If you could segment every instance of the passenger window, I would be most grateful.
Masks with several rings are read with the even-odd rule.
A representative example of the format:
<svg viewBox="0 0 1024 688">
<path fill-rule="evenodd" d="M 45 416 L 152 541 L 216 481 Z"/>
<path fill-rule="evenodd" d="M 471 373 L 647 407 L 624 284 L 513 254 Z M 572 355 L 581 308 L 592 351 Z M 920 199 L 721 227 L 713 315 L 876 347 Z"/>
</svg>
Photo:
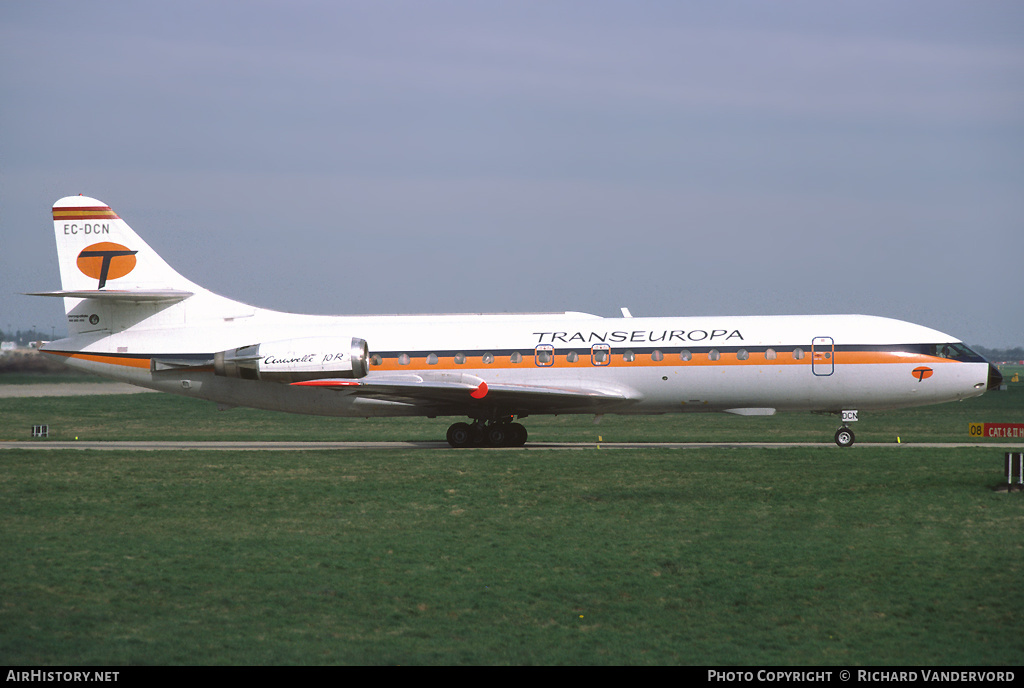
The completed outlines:
<svg viewBox="0 0 1024 688">
<path fill-rule="evenodd" d="M 482 359 L 482 363 L 489 365 L 494 362 L 494 355 L 488 352 L 483 354 Z"/>
<path fill-rule="evenodd" d="M 680 351 L 680 359 L 683 361 L 690 361 L 692 358 L 692 353 L 688 350 L 684 349 Z"/>
<path fill-rule="evenodd" d="M 737 352 L 737 360 L 749 360 L 749 352 L 744 349 L 739 349 Z"/>
<path fill-rule="evenodd" d="M 610 360 L 610 347 L 606 344 L 597 344 L 592 347 L 592 352 L 591 356 L 593 365 L 598 366 L 605 366 L 609 364 Z"/>
<path fill-rule="evenodd" d="M 408 354 L 402 353 L 398 358 L 399 364 L 404 365 L 408 365 L 411 360 Z"/>
<path fill-rule="evenodd" d="M 623 362 L 633 362 L 635 359 L 635 355 L 633 351 L 628 350 L 623 353 Z"/>
<path fill-rule="evenodd" d="M 802 348 L 795 348 L 793 351 L 793 358 L 796 360 L 802 360 L 804 357 L 804 352 Z"/>
<path fill-rule="evenodd" d="M 465 364 L 466 360 L 466 355 L 463 353 L 457 353 L 454 357 L 454 363 L 460 365 Z"/>
<path fill-rule="evenodd" d="M 552 366 L 554 359 L 553 345 L 539 345 L 535 351 L 535 364 L 538 366 Z"/>
<path fill-rule="evenodd" d="M 720 358 L 720 352 L 716 349 L 710 349 L 708 356 L 709 360 L 714 361 L 718 361 Z"/>
<path fill-rule="evenodd" d="M 576 363 L 578 360 L 578 355 L 575 351 L 571 351 L 567 354 L 566 359 L 568 363 Z"/>
<path fill-rule="evenodd" d="M 378 366 L 382 365 L 382 357 L 378 354 L 373 354 L 370 358 L 370 364 L 373 366 Z"/>
<path fill-rule="evenodd" d="M 654 350 L 651 354 L 651 360 L 657 362 L 662 361 L 664 357 L 663 353 L 659 350 Z"/>
<path fill-rule="evenodd" d="M 522 362 L 522 357 L 521 353 L 517 352 L 513 352 L 510 357 L 510 362 L 514 364 L 518 364 Z"/>
<path fill-rule="evenodd" d="M 777 358 L 777 354 L 775 350 L 771 348 L 767 348 L 765 352 L 765 356 L 766 360 L 774 360 Z"/>
</svg>

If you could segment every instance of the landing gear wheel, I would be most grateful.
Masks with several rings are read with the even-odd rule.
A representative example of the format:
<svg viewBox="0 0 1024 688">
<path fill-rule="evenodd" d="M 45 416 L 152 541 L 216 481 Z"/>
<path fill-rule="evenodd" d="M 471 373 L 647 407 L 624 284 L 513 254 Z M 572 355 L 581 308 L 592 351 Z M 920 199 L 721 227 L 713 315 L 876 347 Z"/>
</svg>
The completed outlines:
<svg viewBox="0 0 1024 688">
<path fill-rule="evenodd" d="M 447 432 L 446 438 L 449 444 L 454 448 L 463 448 L 473 445 L 473 429 L 469 424 L 460 422 L 450 426 Z"/>
<path fill-rule="evenodd" d="M 516 447 L 523 446 L 527 439 L 528 434 L 526 428 L 518 423 L 502 423 L 498 424 L 489 425 L 486 430 L 485 437 L 486 445 L 494 447 Z"/>
<path fill-rule="evenodd" d="M 517 447 L 522 446 L 526 443 L 528 435 L 526 428 L 519 423 L 501 422 L 484 423 L 478 420 L 471 424 L 462 422 L 451 425 L 447 432 L 446 439 L 453 448 L 461 448 L 479 446 L 502 447 Z"/>
<path fill-rule="evenodd" d="M 523 446 L 527 440 L 528 436 L 527 430 L 522 424 L 516 423 L 512 423 L 508 425 L 506 446 L 512 446 L 514 447 Z"/>
<path fill-rule="evenodd" d="M 485 433 L 485 441 L 488 446 L 496 447 L 507 446 L 509 434 L 507 424 L 494 424 L 487 427 Z"/>
<path fill-rule="evenodd" d="M 835 442 L 840 447 L 849 447 L 853 445 L 855 441 L 855 434 L 847 427 L 842 427 L 835 433 Z"/>
</svg>

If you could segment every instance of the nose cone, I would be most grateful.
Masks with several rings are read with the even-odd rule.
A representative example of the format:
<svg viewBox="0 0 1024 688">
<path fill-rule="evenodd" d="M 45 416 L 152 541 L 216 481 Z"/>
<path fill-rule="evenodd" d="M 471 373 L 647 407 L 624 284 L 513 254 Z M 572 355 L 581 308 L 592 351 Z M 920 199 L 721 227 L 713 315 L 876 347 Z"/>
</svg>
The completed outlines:
<svg viewBox="0 0 1024 688">
<path fill-rule="evenodd" d="M 991 363 L 989 364 L 988 383 L 987 390 L 998 390 L 1003 381 L 1003 377 L 998 369 Z"/>
</svg>

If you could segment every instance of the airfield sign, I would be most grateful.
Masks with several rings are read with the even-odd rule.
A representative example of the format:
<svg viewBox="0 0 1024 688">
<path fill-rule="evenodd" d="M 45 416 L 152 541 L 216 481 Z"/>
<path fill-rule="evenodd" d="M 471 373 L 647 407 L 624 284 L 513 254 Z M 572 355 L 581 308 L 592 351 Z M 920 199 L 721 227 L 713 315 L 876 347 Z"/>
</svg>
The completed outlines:
<svg viewBox="0 0 1024 688">
<path fill-rule="evenodd" d="M 1002 438 L 1024 438 L 1024 424 L 1020 423 L 969 423 L 969 433 L 971 437 Z"/>
</svg>

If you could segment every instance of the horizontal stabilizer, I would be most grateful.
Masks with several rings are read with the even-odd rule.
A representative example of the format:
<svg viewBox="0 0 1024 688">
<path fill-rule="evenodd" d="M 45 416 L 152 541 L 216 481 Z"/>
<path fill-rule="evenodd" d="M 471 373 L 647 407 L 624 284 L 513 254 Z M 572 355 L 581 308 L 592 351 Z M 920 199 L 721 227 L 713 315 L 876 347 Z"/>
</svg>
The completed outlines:
<svg viewBox="0 0 1024 688">
<path fill-rule="evenodd" d="M 66 290 L 46 292 L 33 292 L 25 295 L 71 298 L 94 299 L 121 302 L 175 302 L 183 300 L 193 295 L 193 292 L 169 289 L 161 289 L 159 290 Z"/>
</svg>

